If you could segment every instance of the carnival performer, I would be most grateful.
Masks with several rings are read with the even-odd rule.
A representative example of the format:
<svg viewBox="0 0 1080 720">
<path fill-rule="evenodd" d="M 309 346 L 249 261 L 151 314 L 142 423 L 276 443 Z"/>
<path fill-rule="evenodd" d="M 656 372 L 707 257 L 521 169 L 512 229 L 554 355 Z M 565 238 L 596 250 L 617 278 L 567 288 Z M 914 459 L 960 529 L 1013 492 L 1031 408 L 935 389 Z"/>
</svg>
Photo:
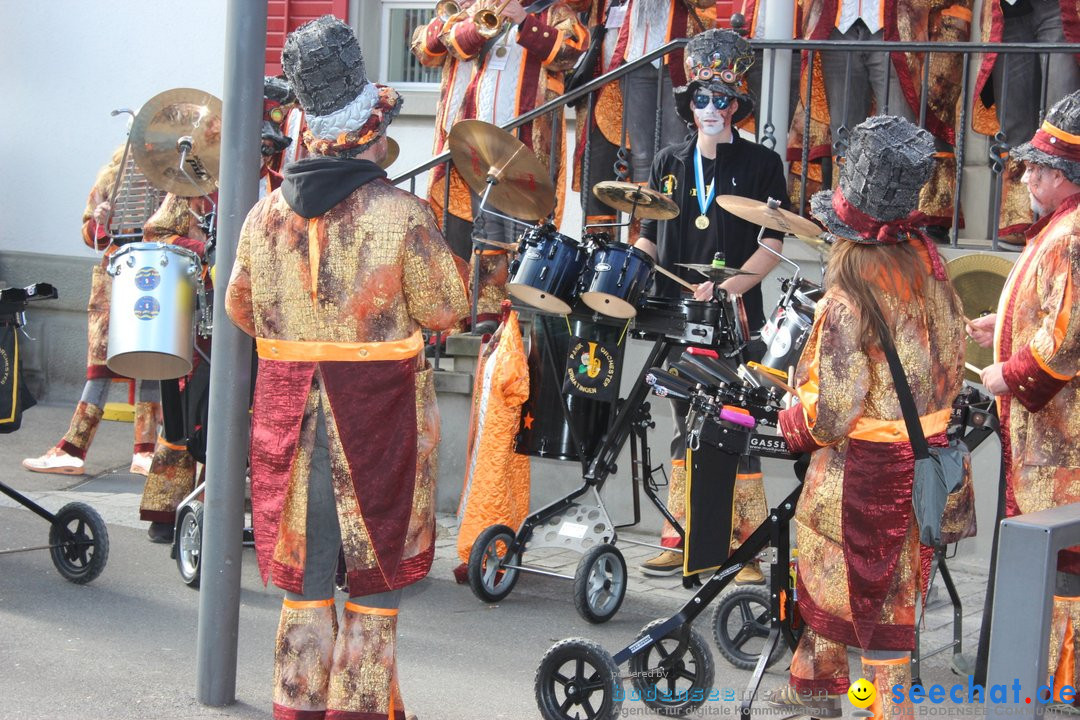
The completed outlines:
<svg viewBox="0 0 1080 720">
<path fill-rule="evenodd" d="M 225 303 L 230 319 L 256 340 L 259 362 L 252 418 L 251 461 L 253 517 L 257 557 L 262 577 L 286 591 L 274 652 L 273 717 L 400 719 L 403 714 L 396 665 L 396 627 L 400 590 L 427 575 L 434 555 L 434 507 L 439 421 L 431 370 L 424 359 L 421 328 L 448 329 L 468 314 L 464 286 L 426 203 L 390 185 L 377 163 L 387 153 L 386 128 L 401 110 L 402 98 L 393 88 L 368 82 L 361 49 L 350 27 L 328 14 L 290 33 L 282 53 L 282 65 L 306 113 L 308 157 L 286 168 L 283 187 L 257 203 L 244 223 Z M 348 595 L 339 631 L 333 584 L 339 552 L 343 553 Z"/>
<path fill-rule="evenodd" d="M 489 342 L 482 348 L 475 376 L 467 453 L 465 479 L 458 511 L 459 526 L 457 546 L 462 565 L 454 571 L 458 582 L 465 583 L 468 560 L 475 540 L 485 528 L 501 524 L 516 530 L 528 515 L 530 496 L 530 457 L 515 452 L 515 439 L 521 423 L 521 407 L 529 399 L 530 377 L 517 311 L 509 310 L 509 301 L 504 301 L 505 316 Z"/>
<path fill-rule="evenodd" d="M 1038 53 L 1004 55 L 988 51 L 982 58 L 975 85 L 972 129 L 993 138 L 1003 131 L 1006 144 L 1015 145 L 1031 137 L 1038 130 L 1043 108 L 1051 106 L 1080 86 L 1080 55 L 1073 53 L 1047 53 L 1045 64 Z M 987 43 L 1070 43 L 1080 43 L 1080 0 L 983 0 L 981 19 L 981 39 Z M 998 219 L 999 242 L 1018 247 L 1024 244 L 1027 228 L 1034 221 L 1023 181 L 1024 164 L 1011 152 L 1002 173 L 1002 194 Z M 1045 88 L 1045 105 L 1040 106 L 1040 97 Z"/>
<path fill-rule="evenodd" d="M 849 689 L 847 646 L 857 647 L 862 655 L 862 677 L 876 685 L 875 718 L 888 718 L 904 710 L 893 705 L 891 687 L 911 684 L 910 652 L 913 648 L 916 598 L 920 585 L 918 529 L 912 508 L 914 456 L 892 374 L 880 338 L 887 332 L 901 360 L 929 446 L 944 446 L 953 400 L 962 388 L 964 341 L 962 308 L 932 240 L 919 229 L 913 212 L 923 186 L 933 171 L 934 142 L 930 133 L 897 116 L 874 116 L 853 128 L 848 154 L 836 190 L 817 193 L 812 198 L 812 212 L 835 237 L 825 280 L 825 296 L 817 304 L 814 324 L 796 370 L 795 385 L 800 403 L 780 413 L 780 429 L 791 451 L 812 453 L 794 520 L 799 553 L 798 599 L 805 627 L 793 657 L 789 685 L 770 692 L 769 704 L 799 714 L 840 717 L 840 695 Z M 965 484 L 970 483 L 970 465 L 965 462 Z"/>
<path fill-rule="evenodd" d="M 489 0 L 478 0 L 466 12 L 453 17 L 445 24 L 441 38 L 446 49 L 461 62 L 475 61 L 476 65 L 464 98 L 460 117 L 477 119 L 502 126 L 562 94 L 564 72 L 572 68 L 587 45 L 588 33 L 576 14 L 587 7 L 589 0 L 557 0 L 551 7 L 535 13 L 526 13 L 521 0 L 511 0 L 506 4 Z M 561 108 L 519 127 L 515 133 L 550 173 L 556 188 L 555 226 L 561 223 L 565 194 L 565 120 Z M 502 300 L 507 299 L 508 261 L 505 250 L 488 248 L 480 253 L 480 278 L 477 290 L 477 324 L 493 329 L 497 326 Z M 514 244 L 524 226 L 492 215 L 478 216 L 479 198 L 473 195 L 474 232 L 485 239 Z M 475 20 L 479 12 L 501 8 L 497 24 L 492 28 Z"/>
<path fill-rule="evenodd" d="M 752 274 L 731 277 L 718 287 L 728 294 L 741 296 L 751 330 L 764 324 L 763 303 L 759 282 L 776 266 L 779 258 L 756 244 L 759 227 L 722 210 L 714 201 L 717 195 L 734 194 L 762 201 L 775 198 L 788 208 L 782 161 L 776 153 L 741 137 L 732 126 L 753 113 L 754 99 L 746 86 L 745 73 L 753 57 L 748 41 L 730 30 L 711 30 L 691 38 L 686 47 L 685 70 L 689 83 L 674 92 L 680 116 L 696 130 L 687 141 L 661 149 L 653 164 L 649 186 L 671 198 L 682 209 L 679 217 L 668 221 L 643 221 L 637 246 L 652 255 L 660 265 L 697 284 L 701 276 L 676 263 L 711 263 L 718 252 L 729 267 L 740 268 Z M 738 547 L 768 514 L 759 460 L 745 458 L 737 474 L 733 547 Z M 672 403 L 677 432 L 671 446 L 672 463 L 667 506 L 680 523 L 685 517 L 685 404 Z M 683 566 L 679 534 L 665 522 L 660 544 L 669 549 L 641 565 L 643 572 L 654 575 L 676 574 Z M 656 295 L 678 300 L 681 286 L 665 278 L 656 278 Z M 741 584 L 765 582 L 755 562 L 745 566 L 735 581 Z M 713 282 L 700 282 L 693 297 L 698 301 L 714 298 Z M 782 246 L 782 234 L 767 230 L 763 242 L 778 253 Z"/>
<path fill-rule="evenodd" d="M 467 118 L 462 115 L 463 102 L 476 65 L 476 59 L 462 60 L 449 52 L 444 42 L 444 28 L 458 17 L 448 14 L 436 14 L 429 23 L 417 27 L 412 39 L 411 50 L 418 62 L 425 67 L 440 68 L 440 94 L 436 109 L 433 155 L 440 155 L 448 149 L 447 138 L 454 123 Z M 442 164 L 432 169 L 429 182 L 428 199 L 436 218 L 452 251 L 467 263 L 472 253 L 471 233 L 472 229 L 472 212 L 470 191 L 456 168 L 450 165 L 448 191 L 446 165 Z M 459 14 L 466 13 L 476 0 L 461 0 L 457 2 Z M 449 202 L 444 201 L 448 192 Z"/>
<path fill-rule="evenodd" d="M 1027 242 L 1004 286 L 997 313 L 973 320 L 968 325 L 970 335 L 983 347 L 995 346 L 995 362 L 982 370 L 981 381 L 997 397 L 1007 478 L 1005 505 L 1007 517 L 1080 501 L 1080 448 L 1077 444 L 1076 418 L 1080 416 L 1080 291 L 1080 91 L 1074 91 L 1053 106 L 1031 140 L 1010 151 L 1012 156 L 1026 165 L 1022 178 L 1029 191 L 1031 209 L 1039 219 L 1027 230 Z M 1049 667 L 1055 685 L 1054 698 L 1060 702 L 1062 686 L 1080 682 L 1077 660 L 1080 640 L 1080 548 L 1073 547 L 1058 554 L 1058 590 L 1054 598 Z"/>
<path fill-rule="evenodd" d="M 83 474 L 85 459 L 102 417 L 112 381 L 121 378 L 106 366 L 112 277 L 107 272 L 110 257 L 119 247 L 109 234 L 110 194 L 123 171 L 124 145 L 115 150 L 109 163 L 100 170 L 92 188 L 83 214 L 82 237 L 86 245 L 103 254 L 101 260 L 92 270 L 88 315 L 86 383 L 67 432 L 58 444 L 39 457 L 23 459 L 23 467 L 34 472 L 62 474 Z M 145 476 L 149 471 L 161 411 L 159 390 L 157 381 L 139 381 L 138 400 L 135 405 L 134 432 L 135 439 L 130 472 Z M 135 232 L 140 228 L 120 228 L 125 232 Z"/>
</svg>

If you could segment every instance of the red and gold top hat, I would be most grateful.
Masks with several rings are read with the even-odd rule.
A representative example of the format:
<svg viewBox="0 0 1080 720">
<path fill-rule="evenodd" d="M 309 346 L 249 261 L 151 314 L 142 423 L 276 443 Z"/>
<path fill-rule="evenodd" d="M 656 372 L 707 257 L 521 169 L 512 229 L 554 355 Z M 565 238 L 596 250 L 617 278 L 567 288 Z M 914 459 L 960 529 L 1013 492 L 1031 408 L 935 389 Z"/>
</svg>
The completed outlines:
<svg viewBox="0 0 1080 720">
<path fill-rule="evenodd" d="M 1049 110 L 1042 125 L 1030 140 L 1009 151 L 1012 156 L 1027 163 L 1037 164 L 1060 170 L 1069 181 L 1080 185 L 1080 89 L 1064 97 Z"/>
</svg>

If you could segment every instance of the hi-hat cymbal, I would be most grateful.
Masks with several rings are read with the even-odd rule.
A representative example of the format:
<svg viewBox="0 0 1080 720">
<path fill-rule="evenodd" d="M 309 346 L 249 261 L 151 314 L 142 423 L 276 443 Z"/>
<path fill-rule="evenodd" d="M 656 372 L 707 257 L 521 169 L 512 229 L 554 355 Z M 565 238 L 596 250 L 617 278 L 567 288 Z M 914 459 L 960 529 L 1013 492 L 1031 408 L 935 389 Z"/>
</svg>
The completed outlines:
<svg viewBox="0 0 1080 720">
<path fill-rule="evenodd" d="M 999 255 L 984 253 L 974 253 L 953 258 L 946 263 L 947 272 L 960 299 L 965 317 L 975 319 L 997 311 L 999 298 L 1013 263 Z M 968 337 L 965 358 L 966 362 L 981 369 L 993 363 L 993 349 L 980 346 Z M 964 377 L 974 382 L 981 382 L 980 376 L 968 369 Z"/>
<path fill-rule="evenodd" d="M 741 275 L 750 276 L 757 276 L 757 274 L 744 271 L 740 269 L 723 266 L 719 267 L 708 264 L 682 263 L 676 263 L 677 266 L 686 268 L 697 271 L 706 277 L 709 281 L 716 282 L 721 282 L 729 278 Z"/>
<path fill-rule="evenodd" d="M 488 187 L 489 181 L 493 181 L 487 201 L 502 213 L 525 220 L 538 221 L 547 217 L 555 207 L 555 190 L 549 174 L 532 151 L 511 134 L 489 123 L 477 120 L 463 120 L 454 124 L 449 135 L 449 145 L 454 164 L 469 187 L 482 197 Z"/>
<path fill-rule="evenodd" d="M 671 199 L 656 191 L 630 182 L 612 181 L 603 181 L 595 185 L 592 192 L 600 201 L 619 212 L 632 213 L 635 217 L 653 220 L 669 220 L 679 216 L 679 208 Z"/>
<path fill-rule="evenodd" d="M 153 186 L 182 197 L 192 197 L 208 194 L 216 190 L 219 167 L 222 120 L 222 105 L 218 98 L 207 92 L 190 88 L 176 88 L 158 94 L 145 103 L 135 118 L 130 131 L 130 140 L 136 164 Z M 182 153 L 181 144 L 191 146 L 184 157 L 183 172 L 179 167 Z"/>
<path fill-rule="evenodd" d="M 383 159 L 378 163 L 379 167 L 385 170 L 391 166 L 396 160 L 400 153 L 400 146 L 396 141 L 389 137 L 387 137 L 387 152 Z"/>
<path fill-rule="evenodd" d="M 781 208 L 770 208 L 767 203 L 740 196 L 730 195 L 716 196 L 716 201 L 719 206 L 734 215 L 757 225 L 789 234 L 816 238 L 823 230 L 811 221 Z"/>
</svg>

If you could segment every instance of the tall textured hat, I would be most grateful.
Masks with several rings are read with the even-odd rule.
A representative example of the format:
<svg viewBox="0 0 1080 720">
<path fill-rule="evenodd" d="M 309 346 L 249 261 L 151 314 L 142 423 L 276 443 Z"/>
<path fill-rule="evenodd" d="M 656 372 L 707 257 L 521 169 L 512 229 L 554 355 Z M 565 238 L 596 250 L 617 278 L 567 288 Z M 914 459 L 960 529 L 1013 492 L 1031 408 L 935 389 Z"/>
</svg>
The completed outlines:
<svg viewBox="0 0 1080 720">
<path fill-rule="evenodd" d="M 370 82 L 367 77 L 362 52 L 354 32 L 348 25 L 331 15 L 325 15 L 298 28 L 287 37 L 282 54 L 282 67 L 305 112 L 308 130 L 304 133 L 305 144 L 312 153 L 323 155 L 357 155 L 377 140 L 400 111 L 403 100 L 393 88 Z"/>
<path fill-rule="evenodd" d="M 731 30 L 723 29 L 711 29 L 694 36 L 687 43 L 684 54 L 684 62 L 687 80 L 687 85 L 675 89 L 676 107 L 681 117 L 688 123 L 692 123 L 694 118 L 689 104 L 695 91 L 702 88 L 738 99 L 739 106 L 732 118 L 733 124 L 746 117 L 754 110 L 755 100 L 748 87 L 745 75 L 754 62 L 754 56 L 749 41 Z"/>
<path fill-rule="evenodd" d="M 934 140 L 929 132 L 900 117 L 880 115 L 869 118 L 852 129 L 846 158 L 840 170 L 838 186 L 834 190 L 815 193 L 810 200 L 811 214 L 824 223 L 827 229 L 835 235 L 860 244 L 897 244 L 915 237 L 927 246 L 935 277 L 944 280 L 945 272 L 933 242 L 922 229 L 927 219 L 916 211 L 921 191 L 933 172 Z"/>
<path fill-rule="evenodd" d="M 1080 184 L 1080 89 L 1066 96 L 1052 106 L 1042 125 L 1036 132 L 1031 140 L 1011 150 L 1010 155 L 1025 162 L 1047 166 L 1061 171 L 1070 182 Z"/>
</svg>

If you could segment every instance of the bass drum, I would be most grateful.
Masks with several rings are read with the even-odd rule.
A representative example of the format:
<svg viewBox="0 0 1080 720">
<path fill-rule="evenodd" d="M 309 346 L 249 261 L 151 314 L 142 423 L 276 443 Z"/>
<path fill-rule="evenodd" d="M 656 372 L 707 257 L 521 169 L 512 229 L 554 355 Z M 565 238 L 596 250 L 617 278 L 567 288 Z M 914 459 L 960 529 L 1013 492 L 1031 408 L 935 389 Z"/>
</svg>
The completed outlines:
<svg viewBox="0 0 1080 720">
<path fill-rule="evenodd" d="M 791 280 L 785 281 L 783 295 L 761 331 L 761 338 L 767 350 L 759 363 L 784 373 L 789 373 L 789 368 L 796 366 L 807 341 L 811 330 L 817 301 L 823 296 L 823 288 L 805 279 L 800 279 L 793 289 L 790 284 Z"/>
<path fill-rule="evenodd" d="M 532 322 L 528 360 L 531 393 L 522 408 L 520 429 L 515 441 L 515 452 L 543 458 L 577 461 L 594 456 L 609 428 L 614 415 L 614 403 L 594 400 L 567 393 L 563 390 L 571 338 L 566 319 L 536 314 Z M 621 328 L 576 321 L 570 324 L 574 335 L 600 341 L 613 348 L 621 335 Z M 621 370 L 623 346 L 619 346 L 615 354 L 615 367 Z M 568 405 L 573 431 L 563 409 L 564 398 Z M 618 395 L 619 372 L 615 372 L 614 397 Z M 583 446 L 580 450 L 574 445 L 574 433 Z M 548 335 L 553 343 L 548 346 Z"/>
</svg>

